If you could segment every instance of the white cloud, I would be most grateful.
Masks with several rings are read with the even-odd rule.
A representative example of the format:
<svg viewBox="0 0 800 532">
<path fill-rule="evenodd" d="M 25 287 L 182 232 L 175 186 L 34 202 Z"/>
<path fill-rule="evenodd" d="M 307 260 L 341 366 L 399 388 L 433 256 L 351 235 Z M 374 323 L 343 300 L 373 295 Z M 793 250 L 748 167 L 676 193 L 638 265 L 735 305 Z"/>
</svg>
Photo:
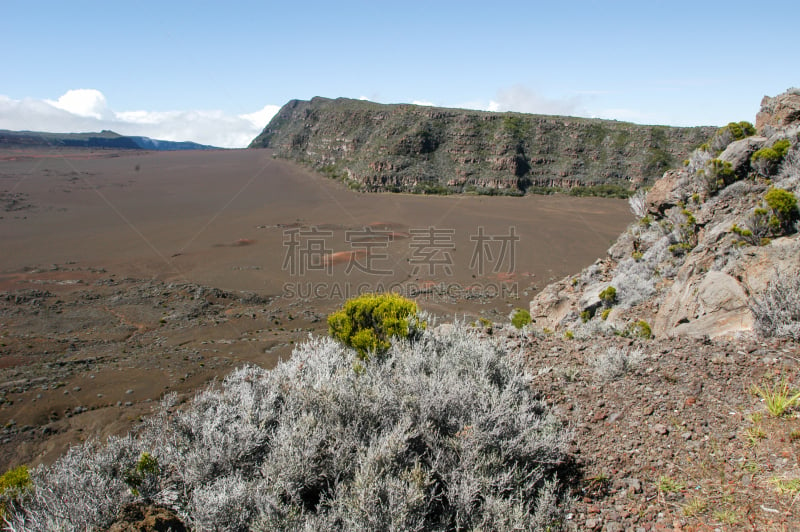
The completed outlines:
<svg viewBox="0 0 800 532">
<path fill-rule="evenodd" d="M 246 147 L 252 139 L 259 134 L 280 107 L 270 104 L 255 112 L 238 115 L 231 115 L 214 110 L 163 111 L 159 112 L 142 110 L 115 111 L 110 108 L 102 92 L 92 89 L 70 90 L 56 100 L 14 99 L 0 95 L 0 129 L 58 132 L 81 132 L 111 130 L 124 135 L 140 135 L 163 140 L 190 141 L 221 147 L 234 148 Z"/>
<path fill-rule="evenodd" d="M 411 103 L 414 105 L 423 106 L 435 106 L 434 102 L 426 101 L 415 100 Z"/>
<path fill-rule="evenodd" d="M 99 91 L 94 89 L 76 89 L 74 90 L 69 90 L 55 101 L 49 100 L 44 100 L 49 104 L 72 114 L 84 117 L 92 117 L 97 119 L 110 118 L 111 112 L 107 104 L 105 96 Z"/>
<path fill-rule="evenodd" d="M 263 129 L 269 122 L 276 113 L 280 110 L 280 106 L 274 105 L 266 105 L 265 107 L 258 111 L 252 113 L 239 115 L 240 118 L 243 118 L 249 121 L 256 127 Z"/>
<path fill-rule="evenodd" d="M 578 95 L 557 99 L 548 98 L 522 85 L 516 85 L 511 87 L 498 90 L 496 97 L 487 105 L 486 110 L 493 111 L 511 111 L 527 113 L 574 116 L 581 116 L 586 114 L 582 107 L 582 100 Z"/>
</svg>

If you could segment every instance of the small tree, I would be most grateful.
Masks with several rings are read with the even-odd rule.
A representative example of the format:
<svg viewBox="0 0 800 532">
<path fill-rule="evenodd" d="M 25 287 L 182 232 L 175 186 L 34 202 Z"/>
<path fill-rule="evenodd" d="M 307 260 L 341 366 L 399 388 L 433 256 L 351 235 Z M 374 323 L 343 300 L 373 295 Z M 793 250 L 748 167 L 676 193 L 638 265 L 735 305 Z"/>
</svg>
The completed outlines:
<svg viewBox="0 0 800 532">
<path fill-rule="evenodd" d="M 784 232 L 791 232 L 793 228 L 793 224 L 798 217 L 798 207 L 797 198 L 790 192 L 782 189 L 770 188 L 765 195 L 765 200 L 770 209 L 771 209 L 776 221 L 771 224 L 776 225 Z"/>
<path fill-rule="evenodd" d="M 390 348 L 390 338 L 415 338 L 427 325 L 418 318 L 418 308 L 415 302 L 395 294 L 388 293 L 384 294 L 365 294 L 347 301 L 342 308 L 328 317 L 329 334 L 346 345 L 355 349 L 360 359 L 367 360 L 371 353 L 381 354 Z"/>
</svg>

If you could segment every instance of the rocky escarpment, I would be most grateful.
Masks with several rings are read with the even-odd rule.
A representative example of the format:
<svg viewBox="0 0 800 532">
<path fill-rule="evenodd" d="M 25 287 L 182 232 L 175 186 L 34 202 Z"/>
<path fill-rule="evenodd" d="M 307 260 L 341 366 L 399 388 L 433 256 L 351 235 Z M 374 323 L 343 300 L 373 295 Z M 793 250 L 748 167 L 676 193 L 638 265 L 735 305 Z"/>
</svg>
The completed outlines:
<svg viewBox="0 0 800 532">
<path fill-rule="evenodd" d="M 668 171 L 646 195 L 631 197 L 631 207 L 638 219 L 609 250 L 607 256 L 577 275 L 550 285 L 529 305 L 537 327 L 572 331 L 575 336 L 608 333 L 648 337 L 721 337 L 759 332 L 800 339 L 800 241 L 797 203 L 800 181 L 800 91 L 791 90 L 775 98 L 765 98 L 755 128 L 749 123 L 732 123 L 718 131 L 703 147 L 692 154 L 683 168 Z"/>
<path fill-rule="evenodd" d="M 406 105 L 383 105 L 359 100 L 314 98 L 310 101 L 293 100 L 283 107 L 250 146 L 273 148 L 278 156 L 300 161 L 366 190 L 484 192 L 504 191 L 518 193 L 533 187 L 565 187 L 613 184 L 628 188 L 655 180 L 665 170 L 682 160 L 715 130 L 711 128 L 681 128 L 639 125 L 615 121 L 554 116 L 485 112 Z"/>
</svg>

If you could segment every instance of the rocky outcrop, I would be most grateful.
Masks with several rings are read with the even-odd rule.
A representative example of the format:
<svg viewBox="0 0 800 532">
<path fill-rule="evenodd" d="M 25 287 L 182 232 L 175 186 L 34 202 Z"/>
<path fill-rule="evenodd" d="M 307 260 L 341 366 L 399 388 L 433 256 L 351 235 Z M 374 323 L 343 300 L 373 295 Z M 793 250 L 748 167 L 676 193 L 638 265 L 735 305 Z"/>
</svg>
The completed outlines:
<svg viewBox="0 0 800 532">
<path fill-rule="evenodd" d="M 682 200 L 680 188 L 680 183 L 681 173 L 676 170 L 670 170 L 664 174 L 662 178 L 656 181 L 652 188 L 648 192 L 645 200 L 649 212 L 655 215 L 663 215 L 667 209 L 674 207 Z"/>
<path fill-rule="evenodd" d="M 800 122 L 800 89 L 793 88 L 782 94 L 775 97 L 764 96 L 761 102 L 761 107 L 756 117 L 756 130 L 761 134 L 769 136 L 774 129 L 788 126 Z"/>
<path fill-rule="evenodd" d="M 797 233 L 799 222 L 778 225 L 778 214 L 765 199 L 768 191 L 776 187 L 800 197 L 800 115 L 791 115 L 792 104 L 800 98 L 791 92 L 769 99 L 759 115 L 762 133 L 770 136 L 754 136 L 731 142 L 719 152 L 695 151 L 683 168 L 667 171 L 643 199 L 646 216 L 627 229 L 609 250 L 608 255 L 576 276 L 566 278 L 545 288 L 530 304 L 536 327 L 571 331 L 576 335 L 590 336 L 604 333 L 641 334 L 634 325 L 644 320 L 657 338 L 688 337 L 712 338 L 753 333 L 756 325 L 753 302 L 768 290 L 770 282 L 782 276 L 800 274 L 800 237 Z M 789 140 L 790 148 L 771 175 L 765 176 L 750 166 L 754 152 L 781 139 Z M 600 312 L 599 292 L 610 285 L 616 289 L 617 301 Z M 796 220 L 800 215 L 796 210 L 790 214 Z"/>
<path fill-rule="evenodd" d="M 314 98 L 310 101 L 293 100 L 283 107 L 249 147 L 273 148 L 278 156 L 303 162 L 334 177 L 341 178 L 365 190 L 482 192 L 503 191 L 518 193 L 532 187 L 570 188 L 576 186 L 615 184 L 628 188 L 651 183 L 668 168 L 682 160 L 715 130 L 711 128 L 681 128 L 639 125 L 615 121 L 512 113 L 496 113 L 407 105 L 383 105 L 359 100 Z"/>
<path fill-rule="evenodd" d="M 753 326 L 753 317 L 748 305 L 748 296 L 743 286 L 733 277 L 723 272 L 713 271 L 704 275 L 692 276 L 682 283 L 674 283 L 665 298 L 655 318 L 654 331 L 657 337 L 685 336 L 698 337 L 706 336 L 712 338 L 742 331 L 751 330 Z"/>
</svg>

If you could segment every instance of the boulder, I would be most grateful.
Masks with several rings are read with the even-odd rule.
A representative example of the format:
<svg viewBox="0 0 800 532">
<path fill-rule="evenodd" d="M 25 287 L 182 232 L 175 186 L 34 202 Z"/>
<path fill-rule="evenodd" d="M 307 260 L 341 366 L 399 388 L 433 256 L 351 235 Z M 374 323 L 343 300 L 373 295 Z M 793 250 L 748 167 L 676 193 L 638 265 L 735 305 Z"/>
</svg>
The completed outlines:
<svg viewBox="0 0 800 532">
<path fill-rule="evenodd" d="M 648 210 L 651 214 L 662 216 L 666 210 L 677 205 L 681 198 L 680 187 L 680 180 L 683 173 L 679 170 L 670 170 L 665 173 L 662 178 L 656 181 L 648 193 L 645 199 Z"/>
<path fill-rule="evenodd" d="M 759 134 L 768 134 L 771 129 L 785 127 L 800 122 L 800 89 L 793 88 L 780 95 L 773 97 L 764 96 L 761 102 L 761 107 L 756 117 L 756 129 Z"/>
<path fill-rule="evenodd" d="M 788 275 L 800 271 L 800 235 L 776 239 L 766 246 L 754 248 L 741 264 L 738 270 L 744 284 L 752 294 L 759 294 L 765 290 L 769 282 L 777 275 Z"/>
<path fill-rule="evenodd" d="M 575 304 L 575 298 L 574 294 L 569 294 L 564 288 L 562 281 L 549 285 L 532 300 L 529 307 L 532 320 L 532 324 L 538 328 L 543 328 L 556 329 L 561 321 L 572 311 Z"/>
<path fill-rule="evenodd" d="M 724 151 L 720 154 L 718 158 L 723 161 L 731 163 L 734 172 L 740 179 L 746 177 L 750 170 L 750 160 L 753 153 L 765 145 L 767 139 L 764 137 L 754 136 L 730 143 Z"/>
<path fill-rule="evenodd" d="M 712 338 L 753 331 L 754 318 L 749 308 L 747 293 L 741 284 L 733 277 L 720 271 L 711 271 L 701 275 L 689 276 L 686 282 L 676 282 L 665 298 L 656 316 L 654 323 L 654 332 L 657 337 L 707 337 Z"/>
<path fill-rule="evenodd" d="M 599 294 L 609 286 L 609 282 L 601 282 L 599 283 L 595 283 L 587 287 L 583 292 L 583 294 L 579 301 L 579 309 L 582 311 L 587 311 L 595 312 L 602 304 Z"/>
</svg>

